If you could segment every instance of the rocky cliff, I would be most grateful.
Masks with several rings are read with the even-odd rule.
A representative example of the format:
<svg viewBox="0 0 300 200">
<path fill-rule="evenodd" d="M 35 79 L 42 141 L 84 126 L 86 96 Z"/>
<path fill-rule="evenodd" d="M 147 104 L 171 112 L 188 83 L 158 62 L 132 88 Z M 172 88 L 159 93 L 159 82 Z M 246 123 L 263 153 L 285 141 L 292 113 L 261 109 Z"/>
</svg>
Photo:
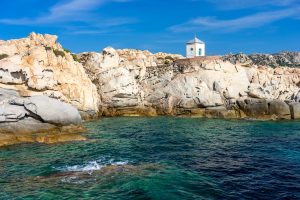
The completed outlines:
<svg viewBox="0 0 300 200">
<path fill-rule="evenodd" d="M 262 62 L 267 55 L 261 57 L 256 61 L 252 58 L 242 55 L 219 57 L 206 57 L 190 59 L 184 59 L 180 55 L 162 54 L 152 54 L 148 51 L 128 50 L 116 50 L 112 48 L 106 48 L 100 53 L 93 52 L 80 54 L 79 56 L 87 73 L 97 87 L 102 102 L 101 109 L 104 116 L 127 115 L 185 115 L 215 117 L 238 118 L 285 119 L 298 118 L 296 114 L 300 95 L 299 91 L 300 79 L 300 69 L 291 67 L 280 67 L 287 62 L 297 66 L 298 59 L 290 56 L 299 54 L 286 53 L 281 55 L 290 59 L 284 62 L 278 62 L 283 58 L 276 57 L 275 61 L 271 59 L 273 64 L 268 61 Z"/>
<path fill-rule="evenodd" d="M 32 33 L 26 38 L 21 39 L 4 41 L 0 40 L 0 146 L 17 142 L 20 140 L 28 140 L 28 135 L 23 134 L 47 132 L 63 133 L 61 131 L 67 132 L 82 131 L 80 112 L 82 117 L 97 116 L 99 105 L 99 99 L 96 86 L 91 81 L 87 75 L 82 65 L 76 61 L 76 57 L 69 52 L 63 49 L 61 45 L 57 42 L 57 36 L 49 35 L 43 35 Z M 37 136 L 30 135 L 30 141 Z M 62 128 L 66 126 L 70 127 L 68 129 Z M 55 135 L 54 140 L 59 139 Z"/>
<path fill-rule="evenodd" d="M 223 118 L 287 119 L 300 119 L 300 53 L 287 52 L 276 54 L 259 54 L 249 55 L 241 54 L 222 56 L 201 57 L 190 59 L 186 59 L 180 55 L 161 53 L 152 54 L 151 52 L 130 49 L 116 50 L 110 47 L 106 48 L 101 52 L 87 52 L 76 55 L 64 49 L 57 41 L 57 36 L 36 34 L 32 33 L 26 38 L 16 40 L 0 41 L 0 144 L 11 144 L 17 141 L 38 141 L 50 143 L 54 141 L 81 140 L 86 138 L 75 136 L 70 138 L 64 134 L 63 138 L 57 136 L 77 130 L 83 131 L 81 124 L 81 118 L 104 116 L 149 116 L 166 115 Z M 23 135 L 38 132 L 47 132 L 45 136 L 39 137 L 30 135 L 29 139 Z M 49 138 L 47 134 L 54 131 L 59 133 Z"/>
<path fill-rule="evenodd" d="M 69 103 L 77 108 L 81 111 L 90 113 L 94 113 L 98 112 L 99 99 L 96 88 L 86 74 L 82 66 L 79 62 L 74 61 L 73 56 L 67 51 L 63 49 L 61 45 L 57 41 L 57 36 L 49 35 L 43 35 L 31 33 L 28 38 L 18 39 L 16 40 L 0 41 L 0 87 L 17 91 L 24 97 L 40 95 L 45 95 Z"/>
</svg>

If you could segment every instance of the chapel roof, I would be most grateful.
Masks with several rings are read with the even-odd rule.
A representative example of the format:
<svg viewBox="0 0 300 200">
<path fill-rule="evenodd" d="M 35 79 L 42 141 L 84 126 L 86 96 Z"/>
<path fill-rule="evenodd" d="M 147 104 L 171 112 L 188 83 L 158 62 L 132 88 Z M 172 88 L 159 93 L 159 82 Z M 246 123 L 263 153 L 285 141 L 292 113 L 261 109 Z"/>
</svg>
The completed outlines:
<svg viewBox="0 0 300 200">
<path fill-rule="evenodd" d="M 205 43 L 196 37 L 194 39 L 187 42 L 187 44 L 191 44 L 198 43 L 203 44 Z"/>
</svg>

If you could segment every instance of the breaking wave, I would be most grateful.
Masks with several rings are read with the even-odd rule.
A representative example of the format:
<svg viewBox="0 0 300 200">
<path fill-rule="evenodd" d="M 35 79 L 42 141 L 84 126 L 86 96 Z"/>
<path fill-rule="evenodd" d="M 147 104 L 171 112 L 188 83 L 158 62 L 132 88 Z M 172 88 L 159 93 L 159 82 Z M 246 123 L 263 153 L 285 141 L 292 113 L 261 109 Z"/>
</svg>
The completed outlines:
<svg viewBox="0 0 300 200">
<path fill-rule="evenodd" d="M 68 166 L 69 165 L 62 167 L 56 168 L 57 170 L 65 172 L 91 172 L 95 171 L 100 170 L 104 167 L 109 166 L 120 166 L 128 164 L 128 161 L 116 161 L 112 159 L 108 160 L 109 161 L 104 161 L 101 159 L 99 160 L 86 162 L 86 163 L 78 165 L 74 165 Z"/>
</svg>

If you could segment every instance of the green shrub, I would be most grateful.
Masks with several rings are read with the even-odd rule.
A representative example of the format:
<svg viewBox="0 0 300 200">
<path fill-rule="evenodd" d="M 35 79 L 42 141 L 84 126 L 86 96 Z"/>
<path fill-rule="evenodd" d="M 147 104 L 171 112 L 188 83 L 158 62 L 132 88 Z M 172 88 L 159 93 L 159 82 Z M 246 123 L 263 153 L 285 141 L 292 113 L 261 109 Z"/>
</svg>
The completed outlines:
<svg viewBox="0 0 300 200">
<path fill-rule="evenodd" d="M 78 59 L 77 55 L 73 54 L 71 54 L 73 58 L 74 61 L 79 62 L 80 62 L 80 59 Z"/>
<path fill-rule="evenodd" d="M 67 49 L 64 49 L 65 52 L 70 53 L 71 53 L 71 51 Z"/>
<path fill-rule="evenodd" d="M 1 60 L 5 58 L 9 57 L 9 55 L 5 54 L 0 54 L 0 60 Z"/>
<path fill-rule="evenodd" d="M 60 50 L 54 49 L 53 50 L 54 54 L 58 57 L 58 56 L 65 57 L 65 52 Z"/>
<path fill-rule="evenodd" d="M 170 56 L 166 56 L 165 59 L 172 60 L 173 62 L 174 58 Z"/>
<path fill-rule="evenodd" d="M 47 51 L 51 51 L 53 49 L 51 47 L 45 46 L 45 50 Z"/>
<path fill-rule="evenodd" d="M 165 60 L 164 64 L 167 65 L 171 64 L 170 63 L 170 61 L 169 60 Z"/>
</svg>

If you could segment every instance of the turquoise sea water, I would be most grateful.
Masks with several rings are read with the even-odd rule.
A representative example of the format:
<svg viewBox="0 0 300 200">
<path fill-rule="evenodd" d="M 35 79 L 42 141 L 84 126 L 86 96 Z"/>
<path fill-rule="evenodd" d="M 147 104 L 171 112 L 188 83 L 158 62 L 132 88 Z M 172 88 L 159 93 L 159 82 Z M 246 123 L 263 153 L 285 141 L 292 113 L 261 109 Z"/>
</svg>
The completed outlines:
<svg viewBox="0 0 300 200">
<path fill-rule="evenodd" d="M 217 199 L 300 199 L 300 122 L 267 122 L 232 120 L 217 120 L 163 117 L 153 118 L 127 118 L 106 118 L 86 124 L 89 130 L 87 135 L 91 140 L 84 142 L 74 142 L 54 145 L 32 144 L 25 144 L 7 147 L 0 149 L 0 199 L 99 199 L 103 200 L 110 199 Z"/>
</svg>

